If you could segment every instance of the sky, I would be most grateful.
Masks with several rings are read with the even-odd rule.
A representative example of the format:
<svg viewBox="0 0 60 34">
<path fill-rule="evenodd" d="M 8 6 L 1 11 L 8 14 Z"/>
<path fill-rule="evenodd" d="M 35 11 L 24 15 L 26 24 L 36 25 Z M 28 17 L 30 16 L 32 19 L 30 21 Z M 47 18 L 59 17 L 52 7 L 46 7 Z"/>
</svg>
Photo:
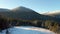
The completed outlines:
<svg viewBox="0 0 60 34">
<path fill-rule="evenodd" d="M 29 8 L 39 13 L 51 12 L 56 10 L 60 10 L 60 0 L 0 0 L 0 8 L 13 9 L 17 7 L 22 6 Z"/>
</svg>

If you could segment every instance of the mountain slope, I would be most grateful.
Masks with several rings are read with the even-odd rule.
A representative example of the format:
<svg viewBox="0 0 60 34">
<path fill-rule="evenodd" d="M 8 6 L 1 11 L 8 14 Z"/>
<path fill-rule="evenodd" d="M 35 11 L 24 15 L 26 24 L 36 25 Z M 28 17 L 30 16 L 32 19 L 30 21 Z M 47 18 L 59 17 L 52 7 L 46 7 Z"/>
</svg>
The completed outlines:
<svg viewBox="0 0 60 34">
<path fill-rule="evenodd" d="M 19 7 L 17 8 L 16 8 L 12 10 L 16 15 L 18 18 L 25 19 L 40 19 L 40 16 L 43 16 L 34 11 L 30 9 L 23 7 Z"/>
</svg>

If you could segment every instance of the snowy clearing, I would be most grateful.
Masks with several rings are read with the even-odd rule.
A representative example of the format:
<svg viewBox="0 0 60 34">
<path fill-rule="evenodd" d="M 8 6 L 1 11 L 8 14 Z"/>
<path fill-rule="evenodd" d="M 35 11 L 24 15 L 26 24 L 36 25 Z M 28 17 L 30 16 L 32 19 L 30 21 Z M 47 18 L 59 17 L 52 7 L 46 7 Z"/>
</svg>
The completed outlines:
<svg viewBox="0 0 60 34">
<path fill-rule="evenodd" d="M 9 30 L 9 34 L 55 34 L 55 33 L 46 29 L 35 27 L 27 27 L 22 26 L 18 27 L 15 27 L 7 29 Z M 2 30 L 4 31 L 0 32 L 0 34 L 6 34 L 6 30 Z"/>
</svg>

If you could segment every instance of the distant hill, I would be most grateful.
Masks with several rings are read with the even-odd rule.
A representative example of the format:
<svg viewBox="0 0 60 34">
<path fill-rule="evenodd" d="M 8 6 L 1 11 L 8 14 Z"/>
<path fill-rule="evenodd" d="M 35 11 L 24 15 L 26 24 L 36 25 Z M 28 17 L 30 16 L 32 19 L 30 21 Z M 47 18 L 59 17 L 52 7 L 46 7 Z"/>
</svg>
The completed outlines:
<svg viewBox="0 0 60 34">
<path fill-rule="evenodd" d="M 0 12 L 7 12 L 11 10 L 8 9 L 0 8 Z"/>
<path fill-rule="evenodd" d="M 56 10 L 58 11 L 55 11 L 44 13 L 44 15 L 48 15 L 53 17 L 60 18 L 60 10 Z"/>
</svg>

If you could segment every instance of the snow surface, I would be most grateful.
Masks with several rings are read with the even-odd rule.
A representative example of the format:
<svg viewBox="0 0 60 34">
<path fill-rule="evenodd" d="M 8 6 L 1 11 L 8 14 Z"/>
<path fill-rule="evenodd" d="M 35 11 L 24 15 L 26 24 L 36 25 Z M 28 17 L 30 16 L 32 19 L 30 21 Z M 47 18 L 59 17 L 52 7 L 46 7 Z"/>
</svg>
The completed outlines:
<svg viewBox="0 0 60 34">
<path fill-rule="evenodd" d="M 55 33 L 46 29 L 35 27 L 29 27 L 25 26 L 21 26 L 19 27 L 15 27 L 7 29 L 9 30 L 9 34 L 55 34 Z M 6 34 L 6 30 L 2 30 L 4 31 L 0 32 L 0 34 Z"/>
</svg>

